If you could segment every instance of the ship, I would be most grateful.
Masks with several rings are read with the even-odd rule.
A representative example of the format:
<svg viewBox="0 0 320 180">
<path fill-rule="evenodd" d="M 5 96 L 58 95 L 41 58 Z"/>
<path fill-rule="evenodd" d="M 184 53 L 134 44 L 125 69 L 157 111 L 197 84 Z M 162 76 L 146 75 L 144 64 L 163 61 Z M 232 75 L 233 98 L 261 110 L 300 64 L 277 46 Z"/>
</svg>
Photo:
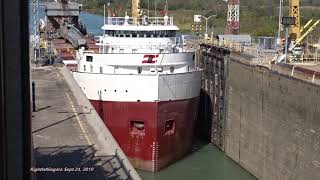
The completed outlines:
<svg viewBox="0 0 320 180">
<path fill-rule="evenodd" d="M 139 0 L 132 0 L 132 16 L 117 17 L 107 16 L 102 28 L 103 34 L 97 38 L 96 45 L 100 46 L 98 52 L 81 49 L 77 52 L 78 66 L 73 75 L 79 86 L 87 97 L 128 158 L 136 168 L 152 172 L 156 172 L 184 157 L 191 149 L 199 102 L 202 70 L 196 67 L 195 52 L 185 47 L 178 37 L 179 29 L 173 22 L 173 17 L 169 17 L 167 11 L 161 17 L 148 17 L 142 13 Z"/>
</svg>

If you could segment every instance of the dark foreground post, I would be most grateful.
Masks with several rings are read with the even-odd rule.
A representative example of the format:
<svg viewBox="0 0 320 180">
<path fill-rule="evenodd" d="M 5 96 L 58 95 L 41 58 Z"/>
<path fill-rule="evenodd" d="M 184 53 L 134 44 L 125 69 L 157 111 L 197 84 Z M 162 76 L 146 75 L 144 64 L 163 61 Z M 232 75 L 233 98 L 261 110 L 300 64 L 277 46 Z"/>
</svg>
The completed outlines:
<svg viewBox="0 0 320 180">
<path fill-rule="evenodd" d="M 33 112 L 36 112 L 35 98 L 35 83 L 33 80 L 32 85 L 32 104 Z"/>
<path fill-rule="evenodd" d="M 31 101 L 30 72 L 30 65 L 28 60 L 29 56 L 29 33 L 28 18 L 29 2 L 27 1 L 15 0 L 0 0 L 0 180 L 31 180 L 31 174 L 30 170 L 32 165 L 31 158 L 33 148 L 31 141 Z"/>
</svg>

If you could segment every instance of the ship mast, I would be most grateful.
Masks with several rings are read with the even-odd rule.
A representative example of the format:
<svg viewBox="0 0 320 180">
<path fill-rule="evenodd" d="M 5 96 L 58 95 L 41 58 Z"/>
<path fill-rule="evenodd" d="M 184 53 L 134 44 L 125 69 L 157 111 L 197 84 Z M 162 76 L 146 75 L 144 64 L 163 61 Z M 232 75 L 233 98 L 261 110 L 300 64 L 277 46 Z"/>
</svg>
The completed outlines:
<svg viewBox="0 0 320 180">
<path fill-rule="evenodd" d="M 134 24 L 137 25 L 138 25 L 138 20 L 141 18 L 142 12 L 140 4 L 140 0 L 132 0 L 132 17 L 134 21 Z"/>
</svg>

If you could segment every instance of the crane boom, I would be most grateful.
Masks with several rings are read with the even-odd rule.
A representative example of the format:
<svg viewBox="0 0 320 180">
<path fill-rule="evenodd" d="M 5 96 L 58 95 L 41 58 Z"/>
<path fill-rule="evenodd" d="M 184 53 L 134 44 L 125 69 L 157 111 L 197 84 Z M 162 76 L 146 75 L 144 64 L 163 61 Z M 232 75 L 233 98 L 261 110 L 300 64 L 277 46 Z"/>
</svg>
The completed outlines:
<svg viewBox="0 0 320 180">
<path fill-rule="evenodd" d="M 313 21 L 313 19 L 310 20 L 301 28 L 300 33 L 302 33 Z"/>
<path fill-rule="evenodd" d="M 316 27 L 320 22 L 320 20 L 318 20 L 303 34 L 298 40 L 297 38 L 295 45 L 291 48 L 293 49 L 303 41 L 307 35 L 311 33 Z"/>
</svg>

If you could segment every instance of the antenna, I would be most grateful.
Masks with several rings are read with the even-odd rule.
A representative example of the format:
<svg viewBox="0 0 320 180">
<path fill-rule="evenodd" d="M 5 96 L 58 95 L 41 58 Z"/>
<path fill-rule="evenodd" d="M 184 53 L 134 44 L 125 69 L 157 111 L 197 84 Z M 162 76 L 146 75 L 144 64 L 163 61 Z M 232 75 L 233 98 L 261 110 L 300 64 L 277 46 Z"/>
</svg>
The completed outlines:
<svg viewBox="0 0 320 180">
<path fill-rule="evenodd" d="M 168 4 L 167 0 L 166 0 L 165 7 L 165 15 L 168 15 Z"/>
<path fill-rule="evenodd" d="M 150 0 L 148 0 L 148 13 L 147 11 L 148 14 L 148 18 L 150 15 Z"/>
<path fill-rule="evenodd" d="M 156 18 L 157 16 L 157 0 L 155 0 L 155 14 L 154 12 Z"/>
<path fill-rule="evenodd" d="M 104 26 L 106 23 L 106 13 L 105 9 L 106 7 L 104 3 Z"/>
<path fill-rule="evenodd" d="M 280 0 L 279 16 L 279 18 L 278 31 L 278 35 L 277 44 L 280 45 L 281 43 L 281 34 L 282 26 L 281 21 L 283 14 L 283 0 Z"/>
</svg>

